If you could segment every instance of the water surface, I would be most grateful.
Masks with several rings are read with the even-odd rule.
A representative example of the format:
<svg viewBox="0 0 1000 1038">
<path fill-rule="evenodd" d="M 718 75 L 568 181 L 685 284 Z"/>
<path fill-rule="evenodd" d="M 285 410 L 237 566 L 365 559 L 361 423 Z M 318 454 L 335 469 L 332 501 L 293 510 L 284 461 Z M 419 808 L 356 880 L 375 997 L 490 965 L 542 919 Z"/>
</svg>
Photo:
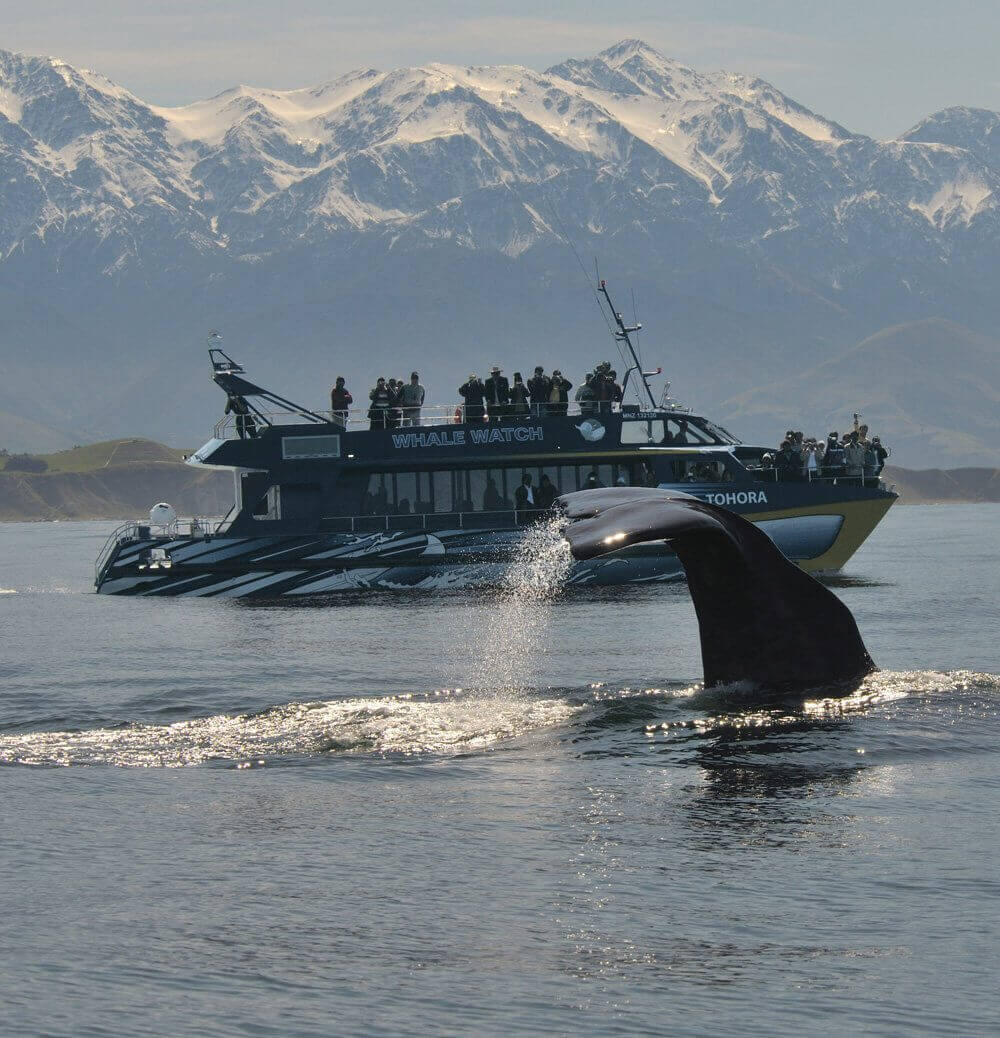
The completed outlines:
<svg viewBox="0 0 1000 1038">
<path fill-rule="evenodd" d="M 854 612 L 881 672 L 851 699 L 766 709 L 701 692 L 695 615 L 683 586 L 520 595 L 358 596 L 320 605 L 93 597 L 91 565 L 110 524 L 6 524 L 0 527 L 0 751 L 4 837 L 0 844 L 0 942 L 5 1032 L 61 1035 L 430 1033 L 830 1033 L 987 1033 L 1000 1017 L 992 966 L 1000 907 L 996 805 L 1000 789 L 999 510 L 994 506 L 896 507 L 833 586 Z"/>
</svg>

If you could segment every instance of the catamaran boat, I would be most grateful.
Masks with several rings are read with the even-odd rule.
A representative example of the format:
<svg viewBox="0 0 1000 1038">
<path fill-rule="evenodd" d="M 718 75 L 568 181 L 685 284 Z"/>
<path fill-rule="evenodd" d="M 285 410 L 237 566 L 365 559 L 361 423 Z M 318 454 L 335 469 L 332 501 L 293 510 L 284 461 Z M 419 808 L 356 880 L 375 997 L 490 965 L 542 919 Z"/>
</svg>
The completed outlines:
<svg viewBox="0 0 1000 1038">
<path fill-rule="evenodd" d="M 624 381 L 626 393 L 630 376 L 639 402 L 568 405 L 525 416 L 503 415 L 487 422 L 451 407 L 422 409 L 420 424 L 369 428 L 368 412 L 314 412 L 249 381 L 243 368 L 215 344 L 209 348 L 213 379 L 228 396 L 227 413 L 216 425 L 213 437 L 188 459 L 189 464 L 229 470 L 234 476 L 235 504 L 223 521 L 179 520 L 167 504 L 155 506 L 148 521 L 126 523 L 111 534 L 96 563 L 96 589 L 106 595 L 298 598 L 361 589 L 425 590 L 487 586 L 498 583 L 521 548 L 526 529 L 552 516 L 515 491 L 530 474 L 534 498 L 544 481 L 550 497 L 594 486 L 641 485 L 682 491 L 744 515 L 767 533 L 787 556 L 809 572 L 834 572 L 844 566 L 898 497 L 878 479 L 831 477 L 783 479 L 764 459 L 772 448 L 744 444 L 722 427 L 671 399 L 666 388 L 658 401 L 634 349 L 631 336 L 639 326 L 626 327 L 602 281 L 600 289 L 617 325 L 616 338 L 632 362 Z M 567 579 L 570 585 L 611 585 L 682 580 L 683 568 L 667 544 L 635 545 L 591 561 L 574 563 Z"/>
</svg>

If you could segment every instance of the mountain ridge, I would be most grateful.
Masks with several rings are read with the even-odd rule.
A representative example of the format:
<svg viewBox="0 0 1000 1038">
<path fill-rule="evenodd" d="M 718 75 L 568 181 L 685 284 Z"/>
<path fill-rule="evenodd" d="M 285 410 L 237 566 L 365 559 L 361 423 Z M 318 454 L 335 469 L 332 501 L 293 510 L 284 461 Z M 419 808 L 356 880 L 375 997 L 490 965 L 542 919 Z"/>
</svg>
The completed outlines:
<svg viewBox="0 0 1000 1038">
<path fill-rule="evenodd" d="M 873 141 L 811 111 L 759 77 L 697 72 L 637 40 L 624 40 L 591 57 L 569 59 L 546 70 L 436 64 L 381 72 L 365 68 L 295 91 L 241 86 L 177 109 L 153 106 L 103 76 L 59 61 L 0 52 L 0 267 L 11 306 L 0 315 L 0 346 L 5 356 L 0 442 L 16 449 L 28 421 L 86 440 L 136 429 L 170 440 L 178 428 L 202 428 L 212 407 L 194 352 L 208 327 L 223 327 L 240 357 L 265 374 L 293 339 L 297 364 L 281 365 L 289 394 L 313 392 L 317 373 L 344 369 L 355 386 L 415 363 L 452 395 L 453 365 L 561 363 L 584 371 L 606 348 L 571 253 L 595 254 L 623 291 L 634 287 L 645 323 L 668 340 L 675 386 L 710 409 L 733 397 L 733 388 L 771 382 L 788 363 L 816 366 L 829 349 L 843 350 L 888 326 L 940 316 L 986 334 L 1000 319 L 993 283 L 1000 266 L 1000 164 L 988 111 L 954 108 L 933 114 L 893 141 Z"/>
</svg>

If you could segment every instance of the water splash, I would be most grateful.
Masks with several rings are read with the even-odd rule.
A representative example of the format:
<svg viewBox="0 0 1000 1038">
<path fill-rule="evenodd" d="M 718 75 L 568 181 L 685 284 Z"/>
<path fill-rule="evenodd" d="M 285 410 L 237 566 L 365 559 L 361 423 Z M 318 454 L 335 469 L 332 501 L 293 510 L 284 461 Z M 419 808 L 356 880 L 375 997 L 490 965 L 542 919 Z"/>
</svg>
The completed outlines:
<svg viewBox="0 0 1000 1038">
<path fill-rule="evenodd" d="M 450 754 L 485 750 L 503 741 L 569 722 L 584 707 L 563 700 L 536 698 L 511 704 L 480 700 L 449 689 L 433 693 L 288 704 L 255 714 L 223 715 L 181 721 L 168 725 L 131 724 L 127 726 L 76 731 L 37 732 L 0 737 L 0 764 L 65 766 L 76 765 L 109 765 L 123 767 L 182 767 L 216 760 L 264 763 L 264 758 L 317 755 L 332 752 L 366 752 L 380 754 Z"/>
<path fill-rule="evenodd" d="M 470 624 L 466 623 L 459 639 L 464 657 L 471 663 L 467 684 L 481 694 L 500 696 L 516 696 L 532 686 L 533 661 L 546 651 L 546 642 L 551 616 L 550 605 L 561 593 L 573 562 L 568 543 L 561 534 L 567 520 L 559 517 L 533 525 L 527 529 L 498 587 L 489 593 Z"/>
</svg>

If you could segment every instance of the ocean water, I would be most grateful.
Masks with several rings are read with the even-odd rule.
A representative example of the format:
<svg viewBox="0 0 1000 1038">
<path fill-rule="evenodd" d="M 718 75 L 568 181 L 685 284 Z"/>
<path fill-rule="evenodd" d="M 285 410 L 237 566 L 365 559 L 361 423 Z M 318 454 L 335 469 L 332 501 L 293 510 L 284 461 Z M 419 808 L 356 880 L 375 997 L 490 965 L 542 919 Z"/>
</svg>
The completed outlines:
<svg viewBox="0 0 1000 1038">
<path fill-rule="evenodd" d="M 90 593 L 93 560 L 111 524 L 0 524 L 0 1033 L 15 1035 L 639 1034 L 990 1034 L 1000 1022 L 995 966 L 1000 908 L 1000 614 L 1000 507 L 896 507 L 833 586 L 854 612 L 880 672 L 849 701 L 815 701 L 770 709 L 702 692 L 695 616 L 684 586 L 551 593 L 566 558 L 549 544 L 498 593 L 344 598 L 320 605 L 99 598 Z"/>
</svg>

